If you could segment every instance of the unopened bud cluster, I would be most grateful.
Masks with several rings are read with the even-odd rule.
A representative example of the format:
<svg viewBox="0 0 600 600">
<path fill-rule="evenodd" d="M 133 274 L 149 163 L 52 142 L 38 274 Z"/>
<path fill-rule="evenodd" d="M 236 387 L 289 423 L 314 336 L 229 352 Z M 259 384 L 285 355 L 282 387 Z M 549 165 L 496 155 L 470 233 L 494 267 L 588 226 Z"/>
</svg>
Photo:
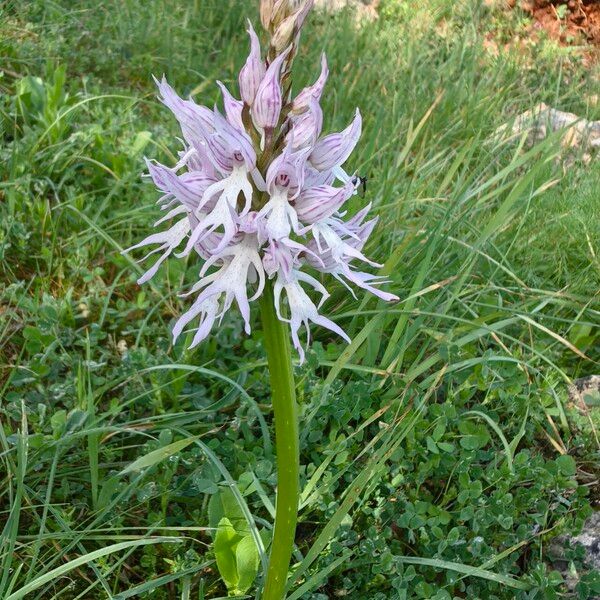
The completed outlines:
<svg viewBox="0 0 600 600">
<path fill-rule="evenodd" d="M 319 312 L 329 293 L 315 276 L 318 272 L 330 274 L 349 288 L 352 283 L 388 301 L 398 298 L 379 289 L 383 278 L 358 270 L 356 262 L 378 266 L 361 252 L 378 219 L 366 220 L 370 205 L 349 218 L 343 210 L 344 203 L 356 192 L 360 178 L 348 175 L 343 167 L 362 133 L 360 111 L 342 132 L 322 135 L 323 116 L 320 101 L 328 74 L 327 60 L 322 56 L 321 72 L 316 82 L 288 99 L 282 85 L 283 72 L 290 66 L 302 25 L 313 0 L 261 0 L 261 20 L 272 39 L 267 56 L 263 58 L 258 36 L 249 24 L 250 53 L 238 76 L 240 99 L 235 98 L 223 84 L 218 82 L 223 98 L 223 112 L 180 98 L 164 79 L 157 81 L 161 101 L 171 110 L 181 126 L 184 145 L 174 168 L 147 160 L 150 177 L 162 194 L 159 202 L 165 214 L 155 225 L 177 219 L 166 231 L 153 234 L 126 251 L 157 244 L 145 258 L 160 251 L 160 257 L 139 280 L 139 284 L 151 279 L 167 257 L 181 247 L 176 256 L 199 255 L 203 262 L 197 283 L 184 295 L 195 295 L 194 302 L 173 326 L 176 339 L 190 323 L 196 322 L 192 348 L 206 338 L 235 300 L 243 318 L 246 332 L 250 333 L 250 303 L 262 295 L 267 277 L 273 281 L 275 307 L 279 318 L 289 324 L 293 341 L 303 361 L 305 352 L 299 338 L 299 329 L 304 324 L 309 341 L 309 322 L 324 326 L 349 341 L 341 327 Z M 321 298 L 316 304 L 306 290 L 312 288 Z"/>
<path fill-rule="evenodd" d="M 306 18 L 313 5 L 314 0 L 261 0 L 260 9 L 261 22 L 264 28 L 270 35 L 271 42 L 268 54 L 270 58 L 279 54 L 286 48 L 291 47 L 293 56 L 297 47 L 299 33 Z"/>
</svg>

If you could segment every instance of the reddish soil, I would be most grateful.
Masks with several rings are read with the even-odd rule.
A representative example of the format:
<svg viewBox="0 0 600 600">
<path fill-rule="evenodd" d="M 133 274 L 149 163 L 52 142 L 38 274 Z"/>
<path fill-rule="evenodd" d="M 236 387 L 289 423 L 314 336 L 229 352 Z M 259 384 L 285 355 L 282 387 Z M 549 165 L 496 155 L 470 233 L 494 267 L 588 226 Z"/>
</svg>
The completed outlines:
<svg viewBox="0 0 600 600">
<path fill-rule="evenodd" d="M 531 15 L 536 22 L 535 27 L 545 30 L 550 37 L 568 45 L 576 45 L 590 43 L 600 46 L 600 0 L 521 0 L 520 6 Z"/>
</svg>

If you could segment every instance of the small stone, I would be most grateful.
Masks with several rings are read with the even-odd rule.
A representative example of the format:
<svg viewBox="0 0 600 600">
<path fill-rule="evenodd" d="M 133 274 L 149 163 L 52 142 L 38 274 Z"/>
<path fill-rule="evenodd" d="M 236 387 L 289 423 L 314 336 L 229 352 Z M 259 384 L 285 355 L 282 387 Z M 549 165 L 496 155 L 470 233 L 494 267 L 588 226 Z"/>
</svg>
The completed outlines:
<svg viewBox="0 0 600 600">
<path fill-rule="evenodd" d="M 377 18 L 377 10 L 380 0 L 315 0 L 315 7 L 330 13 L 334 13 L 344 9 L 347 8 L 353 10 L 358 21 L 363 20 L 371 21 Z"/>
<path fill-rule="evenodd" d="M 600 569 L 600 512 L 595 512 L 585 523 L 580 534 L 576 536 L 563 535 L 553 540 L 550 546 L 550 553 L 553 558 L 552 563 L 558 570 L 562 572 L 569 590 L 573 591 L 578 582 L 576 578 L 570 572 L 568 568 L 568 563 L 564 558 L 564 552 L 563 548 L 567 545 L 571 546 L 580 545 L 585 549 L 585 554 L 584 561 L 587 567 L 592 570 L 596 570 Z M 598 600 L 598 597 L 594 597 L 592 600 Z"/>
</svg>

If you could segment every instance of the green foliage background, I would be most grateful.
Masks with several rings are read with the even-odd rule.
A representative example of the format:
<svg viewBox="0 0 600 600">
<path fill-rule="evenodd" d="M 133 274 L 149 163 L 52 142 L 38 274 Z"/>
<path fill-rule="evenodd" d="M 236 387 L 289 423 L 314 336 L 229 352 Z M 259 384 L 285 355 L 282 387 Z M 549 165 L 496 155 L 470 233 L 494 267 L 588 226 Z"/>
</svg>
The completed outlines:
<svg viewBox="0 0 600 600">
<path fill-rule="evenodd" d="M 393 307 L 334 286 L 327 308 L 354 339 L 348 348 L 320 330 L 306 365 L 297 370 L 301 416 L 302 507 L 291 599 L 555 599 L 567 589 L 552 563 L 551 538 L 580 528 L 597 496 L 597 408 L 584 413 L 567 404 L 567 381 L 597 371 L 599 341 L 600 166 L 559 162 L 559 140 L 551 137 L 531 149 L 493 137 L 494 129 L 540 101 L 598 120 L 598 75 L 574 54 L 540 38 L 523 49 L 489 53 L 487 41 L 522 37 L 528 24 L 522 13 L 499 13 L 478 2 L 435 0 L 425 4 L 386 0 L 378 22 L 358 28 L 351 14 L 311 17 L 296 64 L 296 88 L 315 78 L 320 51 L 326 50 L 332 72 L 323 101 L 327 132 L 344 127 L 358 105 L 364 116 L 364 133 L 350 168 L 368 176 L 367 199 L 353 198 L 353 209 L 370 200 L 381 219 L 367 251 L 382 262 L 401 301 Z M 173 260 L 142 290 L 134 283 L 140 268 L 119 252 L 146 234 L 157 217 L 155 190 L 141 178 L 144 155 L 170 162 L 178 148 L 176 123 L 157 101 L 150 76 L 165 73 L 177 90 L 211 106 L 218 98 L 215 78 L 232 88 L 248 47 L 243 22 L 258 15 L 253 1 L 110 0 L 106 2 L 29 0 L 2 4 L 0 27 L 0 450 L 0 597 L 5 598 L 218 598 L 228 593 L 218 572 L 241 542 L 252 549 L 242 556 L 258 576 L 248 593 L 259 591 L 271 524 L 276 482 L 270 432 L 269 388 L 259 326 L 245 338 L 237 314 L 228 316 L 211 340 L 189 353 L 184 339 L 173 348 L 168 330 L 186 302 L 176 296 L 196 276 L 197 264 Z M 579 581 L 574 595 L 585 599 L 600 591 L 599 576 L 583 567 L 578 549 L 568 547 L 562 562 Z M 233 580 L 241 563 L 226 563 Z"/>
</svg>

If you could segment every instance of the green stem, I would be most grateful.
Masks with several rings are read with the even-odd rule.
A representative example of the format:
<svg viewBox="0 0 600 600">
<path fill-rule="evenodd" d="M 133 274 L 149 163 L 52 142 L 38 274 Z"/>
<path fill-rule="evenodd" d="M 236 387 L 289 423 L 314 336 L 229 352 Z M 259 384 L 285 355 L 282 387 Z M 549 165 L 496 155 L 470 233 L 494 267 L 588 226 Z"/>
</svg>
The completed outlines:
<svg viewBox="0 0 600 600">
<path fill-rule="evenodd" d="M 285 596 L 285 588 L 293 547 L 296 527 L 299 498 L 299 446 L 298 423 L 294 380 L 288 329 L 285 324 L 277 318 L 274 305 L 272 284 L 268 281 L 260 301 L 261 315 L 271 383 L 275 427 L 278 481 L 277 486 L 275 524 L 267 574 L 262 600 L 283 600 Z"/>
</svg>

